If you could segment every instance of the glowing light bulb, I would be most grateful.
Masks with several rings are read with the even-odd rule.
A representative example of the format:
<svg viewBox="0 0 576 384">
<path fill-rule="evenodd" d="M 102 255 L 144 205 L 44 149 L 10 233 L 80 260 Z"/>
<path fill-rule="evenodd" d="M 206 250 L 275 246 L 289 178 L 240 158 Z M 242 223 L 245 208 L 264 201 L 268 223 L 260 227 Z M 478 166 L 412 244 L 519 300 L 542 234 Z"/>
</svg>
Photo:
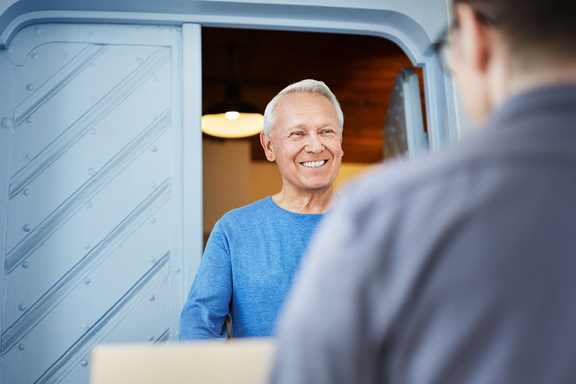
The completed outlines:
<svg viewBox="0 0 576 384">
<path fill-rule="evenodd" d="M 239 118 L 240 116 L 240 114 L 238 112 L 234 111 L 230 111 L 225 113 L 225 117 L 229 120 L 235 120 Z"/>
</svg>

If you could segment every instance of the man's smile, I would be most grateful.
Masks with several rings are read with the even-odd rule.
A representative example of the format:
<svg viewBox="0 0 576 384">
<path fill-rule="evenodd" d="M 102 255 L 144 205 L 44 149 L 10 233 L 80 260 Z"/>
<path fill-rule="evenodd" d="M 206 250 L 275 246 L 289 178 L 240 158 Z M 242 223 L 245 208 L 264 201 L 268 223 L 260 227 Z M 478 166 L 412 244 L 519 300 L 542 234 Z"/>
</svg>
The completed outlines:
<svg viewBox="0 0 576 384">
<path fill-rule="evenodd" d="M 321 160 L 319 161 L 305 162 L 301 162 L 302 165 L 309 168 L 313 168 L 321 166 L 325 164 L 328 160 Z"/>
</svg>

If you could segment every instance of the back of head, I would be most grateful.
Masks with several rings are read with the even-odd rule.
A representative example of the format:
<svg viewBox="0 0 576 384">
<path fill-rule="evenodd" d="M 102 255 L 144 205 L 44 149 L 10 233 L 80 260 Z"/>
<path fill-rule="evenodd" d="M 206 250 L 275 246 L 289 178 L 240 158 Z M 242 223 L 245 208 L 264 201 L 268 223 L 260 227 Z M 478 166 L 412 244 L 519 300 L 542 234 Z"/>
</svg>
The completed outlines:
<svg viewBox="0 0 576 384">
<path fill-rule="evenodd" d="M 543 61 L 563 59 L 576 59 L 576 8 L 576 0 L 453 0 L 453 4 L 466 3 L 475 9 L 495 17 L 499 28 L 507 41 L 512 51 L 524 62 L 528 60 L 535 60 L 536 64 Z"/>
<path fill-rule="evenodd" d="M 332 104 L 337 112 L 340 128 L 341 131 L 343 128 L 343 113 L 339 104 L 335 96 L 324 82 L 310 79 L 307 79 L 290 85 L 282 90 L 269 102 L 265 110 L 264 117 L 264 127 L 263 131 L 266 135 L 270 136 L 273 128 L 276 124 L 277 120 L 276 111 L 278 103 L 284 95 L 292 93 L 319 93 L 326 97 Z"/>
</svg>

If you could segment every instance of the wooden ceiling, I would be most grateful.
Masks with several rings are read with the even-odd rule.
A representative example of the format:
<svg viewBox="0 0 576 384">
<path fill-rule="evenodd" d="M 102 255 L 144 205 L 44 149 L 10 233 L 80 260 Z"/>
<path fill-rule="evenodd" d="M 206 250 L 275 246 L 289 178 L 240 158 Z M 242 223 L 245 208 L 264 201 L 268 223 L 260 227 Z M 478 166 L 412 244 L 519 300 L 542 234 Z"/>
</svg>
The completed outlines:
<svg viewBox="0 0 576 384">
<path fill-rule="evenodd" d="M 382 38 L 367 36 L 279 31 L 209 28 L 202 28 L 203 106 L 207 107 L 222 100 L 232 66 L 241 89 L 242 99 L 255 105 L 263 111 L 268 102 L 281 90 L 289 84 L 308 78 L 324 81 L 332 90 L 341 104 L 345 116 L 343 141 L 344 161 L 351 162 L 373 163 L 383 160 L 382 129 L 389 99 L 396 75 L 403 67 L 413 67 L 409 59 L 397 45 Z M 259 143 L 259 139 L 256 135 L 252 140 L 252 156 L 254 160 L 265 160 L 264 153 Z M 414 68 L 420 79 L 421 98 L 423 102 L 422 72 L 420 68 Z M 229 50 L 234 45 L 234 66 L 231 65 Z"/>
</svg>

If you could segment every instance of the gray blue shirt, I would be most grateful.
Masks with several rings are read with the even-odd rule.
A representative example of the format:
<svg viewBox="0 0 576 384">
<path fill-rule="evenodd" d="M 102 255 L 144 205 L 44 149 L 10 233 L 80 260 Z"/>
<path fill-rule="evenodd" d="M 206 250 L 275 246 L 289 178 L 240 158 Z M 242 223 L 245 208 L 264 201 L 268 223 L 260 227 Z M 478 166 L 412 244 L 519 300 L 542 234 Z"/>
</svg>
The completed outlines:
<svg viewBox="0 0 576 384">
<path fill-rule="evenodd" d="M 225 318 L 228 314 L 231 319 L 231 337 L 257 337 L 272 336 L 277 318 L 310 239 L 323 214 L 299 214 L 282 209 L 274 203 L 270 196 L 250 205 L 227 212 L 216 224 L 207 243 L 205 251 L 187 301 L 182 311 L 180 322 L 180 340 L 192 339 L 223 338 L 227 336 Z"/>
<path fill-rule="evenodd" d="M 491 117 L 487 127 L 453 146 L 412 163 L 384 166 L 344 193 L 338 207 L 319 228 L 279 325 L 278 348 L 272 382 L 276 384 L 368 383 L 455 384 L 490 383 L 554 384 L 576 383 L 576 85 L 542 88 L 511 99 Z"/>
</svg>

